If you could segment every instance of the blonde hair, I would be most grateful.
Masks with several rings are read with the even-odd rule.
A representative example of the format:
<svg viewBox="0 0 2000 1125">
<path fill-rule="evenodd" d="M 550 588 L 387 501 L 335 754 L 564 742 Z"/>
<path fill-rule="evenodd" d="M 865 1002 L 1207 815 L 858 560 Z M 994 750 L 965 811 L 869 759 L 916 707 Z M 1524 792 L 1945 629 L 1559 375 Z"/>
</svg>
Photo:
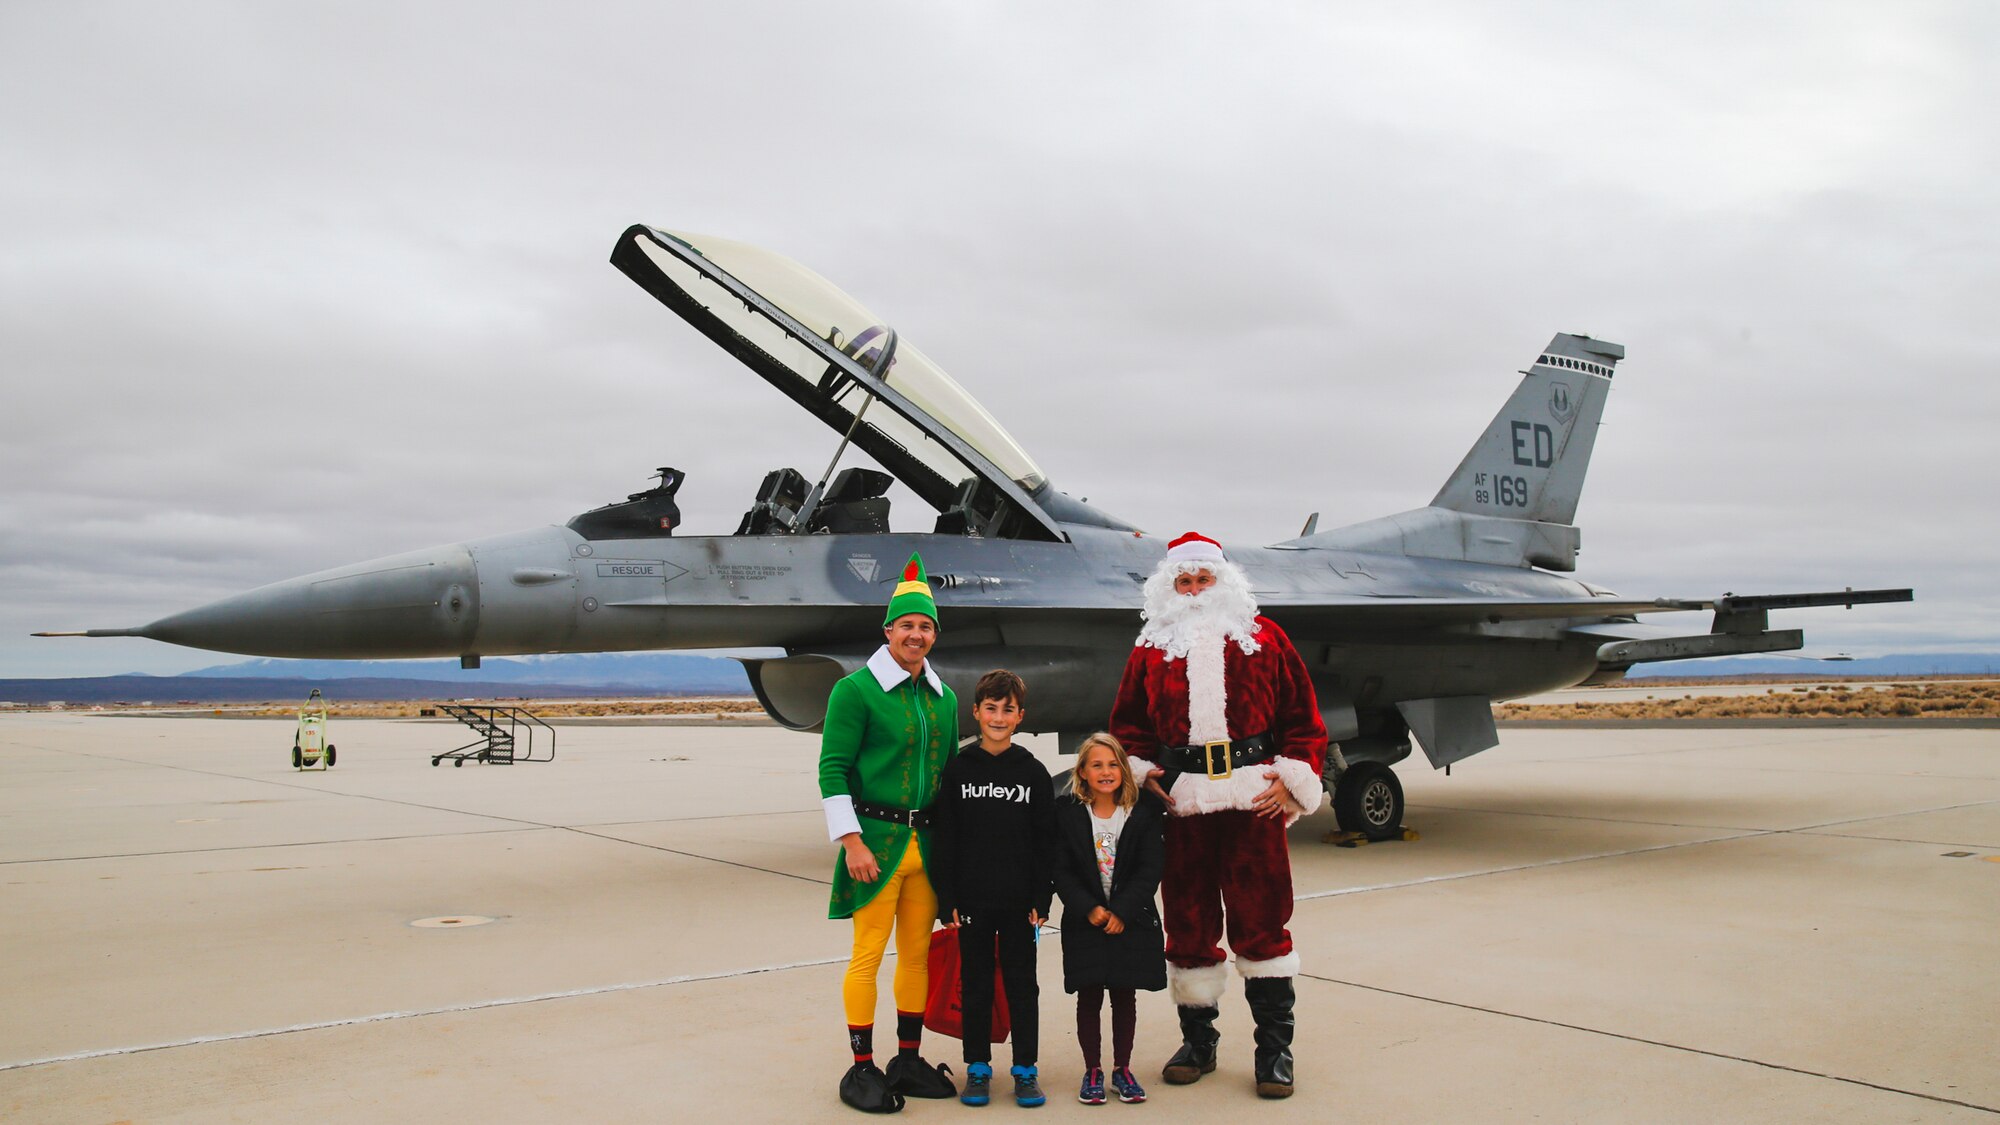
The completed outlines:
<svg viewBox="0 0 2000 1125">
<path fill-rule="evenodd" d="M 1072 771 L 1071 788 L 1073 795 L 1084 804 L 1091 803 L 1093 794 L 1084 775 L 1084 769 L 1092 749 L 1101 746 L 1109 749 L 1122 775 L 1116 803 L 1121 808 L 1130 809 L 1137 803 L 1139 787 L 1131 768 L 1127 752 L 1120 741 L 1110 733 L 1101 731 L 1089 735 L 1079 747 L 1075 766 Z"/>
</svg>

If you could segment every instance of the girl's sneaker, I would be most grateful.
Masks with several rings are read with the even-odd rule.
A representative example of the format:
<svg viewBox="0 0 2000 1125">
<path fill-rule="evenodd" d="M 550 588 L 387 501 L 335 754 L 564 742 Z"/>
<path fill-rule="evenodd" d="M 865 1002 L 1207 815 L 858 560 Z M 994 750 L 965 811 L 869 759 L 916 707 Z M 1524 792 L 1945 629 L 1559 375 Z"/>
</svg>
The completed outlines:
<svg viewBox="0 0 2000 1125">
<path fill-rule="evenodd" d="M 1011 1068 L 1011 1074 L 1014 1080 L 1014 1095 L 1017 1105 L 1024 1107 L 1034 1107 L 1043 1105 L 1046 1101 L 1046 1096 L 1039 1086 L 1037 1068 L 1033 1066 L 1024 1066 L 1016 1065 Z"/>
<path fill-rule="evenodd" d="M 1131 1073 L 1129 1067 L 1119 1067 L 1112 1072 L 1110 1083 L 1122 1103 L 1140 1103 L 1146 1101 L 1146 1092 Z"/>
<path fill-rule="evenodd" d="M 1105 1103 L 1106 1099 L 1103 1070 L 1094 1067 L 1086 1070 L 1081 1083 L 1078 1096 L 1079 1102 L 1088 1105 L 1100 1105 Z"/>
<path fill-rule="evenodd" d="M 958 1097 L 962 1103 L 969 1106 L 983 1106 L 989 1103 L 992 1068 L 988 1063 L 967 1063 L 965 1087 Z"/>
</svg>

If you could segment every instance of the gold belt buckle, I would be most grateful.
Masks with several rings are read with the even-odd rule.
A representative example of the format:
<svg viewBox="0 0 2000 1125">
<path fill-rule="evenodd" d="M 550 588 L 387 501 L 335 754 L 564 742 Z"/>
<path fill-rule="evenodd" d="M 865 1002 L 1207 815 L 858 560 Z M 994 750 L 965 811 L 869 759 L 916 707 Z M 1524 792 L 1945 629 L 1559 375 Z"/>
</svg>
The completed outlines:
<svg viewBox="0 0 2000 1125">
<path fill-rule="evenodd" d="M 1230 753 L 1231 743 L 1229 739 L 1205 742 L 1204 747 L 1204 767 L 1208 778 L 1212 780 L 1228 779 L 1233 773 L 1233 766 Z M 1219 751 L 1221 766 L 1219 772 L 1215 765 Z"/>
</svg>

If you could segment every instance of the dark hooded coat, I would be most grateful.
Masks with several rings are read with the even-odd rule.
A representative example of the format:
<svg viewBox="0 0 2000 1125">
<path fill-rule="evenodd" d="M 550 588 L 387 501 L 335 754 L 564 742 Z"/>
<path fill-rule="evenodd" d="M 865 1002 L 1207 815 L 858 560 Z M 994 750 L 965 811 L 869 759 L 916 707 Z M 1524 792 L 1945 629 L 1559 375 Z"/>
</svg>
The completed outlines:
<svg viewBox="0 0 2000 1125">
<path fill-rule="evenodd" d="M 1056 890 L 1065 908 L 1061 923 L 1065 990 L 1073 993 L 1084 987 L 1160 990 L 1166 986 L 1163 932 L 1154 900 L 1164 869 L 1165 804 L 1149 792 L 1142 791 L 1121 833 L 1110 896 L 1104 894 L 1093 846 L 1090 808 L 1068 792 L 1054 804 L 1057 841 L 1053 875 Z M 1092 909 L 1102 905 L 1125 924 L 1123 933 L 1113 936 L 1086 921 Z"/>
</svg>

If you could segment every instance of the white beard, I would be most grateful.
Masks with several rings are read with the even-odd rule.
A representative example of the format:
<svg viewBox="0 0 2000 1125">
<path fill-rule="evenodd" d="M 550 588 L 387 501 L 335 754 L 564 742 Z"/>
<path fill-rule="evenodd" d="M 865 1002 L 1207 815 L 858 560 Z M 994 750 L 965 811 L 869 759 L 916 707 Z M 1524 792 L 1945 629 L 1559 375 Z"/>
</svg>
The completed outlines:
<svg viewBox="0 0 2000 1125">
<path fill-rule="evenodd" d="M 1190 561 L 1177 563 L 1163 562 L 1145 584 L 1142 616 L 1145 623 L 1136 642 L 1138 646 L 1160 648 L 1168 659 L 1185 659 L 1198 646 L 1215 648 L 1219 684 L 1221 645 L 1201 643 L 1231 640 L 1247 655 L 1256 653 L 1260 647 L 1254 638 L 1258 607 L 1242 569 L 1230 562 Z M 1213 572 L 1217 582 L 1196 596 L 1177 594 L 1173 586 L 1177 574 L 1205 569 Z"/>
</svg>

